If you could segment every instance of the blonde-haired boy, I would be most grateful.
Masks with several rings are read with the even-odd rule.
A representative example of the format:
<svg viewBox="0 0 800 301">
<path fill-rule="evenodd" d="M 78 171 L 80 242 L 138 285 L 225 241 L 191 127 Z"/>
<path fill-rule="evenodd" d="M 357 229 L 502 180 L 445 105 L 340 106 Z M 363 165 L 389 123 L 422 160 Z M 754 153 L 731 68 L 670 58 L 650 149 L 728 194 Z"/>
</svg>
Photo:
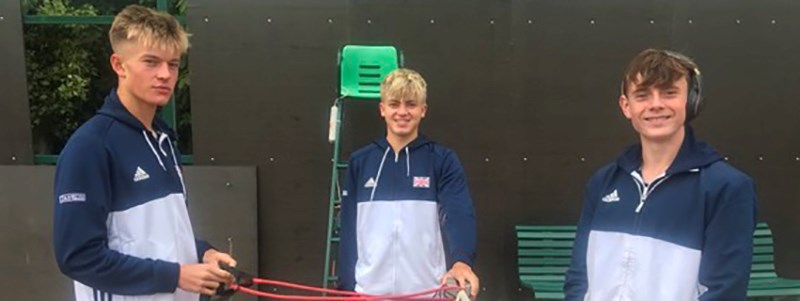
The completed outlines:
<svg viewBox="0 0 800 301">
<path fill-rule="evenodd" d="M 372 294 L 406 294 L 434 288 L 452 277 L 463 287 L 471 285 L 471 295 L 477 295 L 479 285 L 478 278 L 473 271 L 476 244 L 475 213 L 465 174 L 456 155 L 452 150 L 428 140 L 419 133 L 419 126 L 427 111 L 427 84 L 419 73 L 408 69 L 398 69 L 387 75 L 381 86 L 380 115 L 385 119 L 387 132 L 386 138 L 381 138 L 353 153 L 350 158 L 343 191 L 338 272 L 340 288 Z"/>
<path fill-rule="evenodd" d="M 198 293 L 213 295 L 220 282 L 232 281 L 231 275 L 218 267 L 221 262 L 233 266 L 237 263 L 230 255 L 216 251 L 207 243 L 195 239 L 187 211 L 185 187 L 173 130 L 155 114 L 158 108 L 167 104 L 176 84 L 181 57 L 188 48 L 188 35 L 174 17 L 142 6 L 130 5 L 116 16 L 109 32 L 113 53 L 110 58 L 111 65 L 118 78 L 117 88 L 112 89 L 100 111 L 73 134 L 59 157 L 55 179 L 54 202 L 55 206 L 53 234 L 55 256 L 60 270 L 74 281 L 76 300 L 138 300 L 198 300 Z"/>
</svg>

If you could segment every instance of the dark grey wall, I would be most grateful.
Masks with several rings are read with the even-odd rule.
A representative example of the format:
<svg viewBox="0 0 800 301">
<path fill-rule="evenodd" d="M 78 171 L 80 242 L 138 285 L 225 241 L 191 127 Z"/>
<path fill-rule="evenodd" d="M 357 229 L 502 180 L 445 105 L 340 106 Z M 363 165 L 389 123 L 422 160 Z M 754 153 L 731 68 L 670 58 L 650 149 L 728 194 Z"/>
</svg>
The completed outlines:
<svg viewBox="0 0 800 301">
<path fill-rule="evenodd" d="M 259 272 L 260 276 L 316 285 L 322 284 L 330 165 L 330 148 L 326 141 L 328 110 L 335 96 L 336 51 L 347 33 L 347 5 L 341 0 L 289 1 L 193 1 L 186 19 L 193 35 L 190 62 L 192 70 L 192 115 L 196 165 L 229 165 L 246 164 L 258 166 Z"/>
<path fill-rule="evenodd" d="M 8 300 L 60 300 L 73 293 L 72 282 L 59 272 L 54 259 L 52 244 L 53 197 L 52 192 L 54 168 L 47 166 L 0 166 L 0 230 L 0 244 L 2 251 L 0 258 L 0 289 L 8 294 Z"/>
<path fill-rule="evenodd" d="M 193 34 L 191 54 L 195 161 L 201 164 L 258 164 L 260 274 L 311 284 L 321 284 L 324 252 L 331 148 L 326 142 L 328 110 L 336 93 L 336 53 L 343 44 L 393 44 L 404 52 L 406 66 L 419 70 L 428 79 L 430 112 L 422 127 L 427 136 L 457 150 L 468 174 L 478 214 L 479 230 L 478 268 L 487 300 L 510 300 L 518 297 L 513 226 L 520 223 L 576 223 L 585 179 L 597 168 L 610 160 L 636 136 L 616 106 L 620 76 L 628 60 L 645 47 L 670 47 L 696 58 L 704 74 L 708 106 L 695 124 L 698 134 L 729 156 L 732 163 L 756 178 L 761 198 L 761 216 L 775 228 L 779 271 L 787 275 L 800 276 L 800 259 L 790 255 L 800 251 L 800 240 L 790 231 L 800 228 L 797 203 L 800 147 L 797 93 L 794 87 L 800 78 L 800 40 L 792 38 L 800 33 L 800 3 L 792 1 L 688 1 L 614 1 L 458 0 L 439 1 L 297 0 L 271 1 L 245 0 L 227 1 L 194 0 L 186 19 Z M 344 129 L 345 154 L 384 132 L 375 103 L 349 103 Z"/>
<path fill-rule="evenodd" d="M 0 286 L 4 300 L 70 300 L 73 293 L 72 282 L 58 271 L 54 258 L 52 244 L 53 187 L 54 168 L 50 166 L 0 166 L 0 255 Z M 254 167 L 186 167 L 185 171 L 187 188 L 190 192 L 190 212 L 196 236 L 207 240 L 220 250 L 228 251 L 228 237 L 232 237 L 235 255 L 241 268 L 248 271 L 255 271 L 258 265 L 256 206 L 256 173 Z M 255 300 L 255 298 L 236 297 L 236 300 Z"/>
<path fill-rule="evenodd" d="M 31 164 L 33 160 L 31 131 L 29 115 L 24 53 L 22 21 L 20 1 L 0 1 L 0 119 L 3 123 L 0 127 L 0 141 L 2 141 L 0 148 L 0 164 Z"/>
</svg>

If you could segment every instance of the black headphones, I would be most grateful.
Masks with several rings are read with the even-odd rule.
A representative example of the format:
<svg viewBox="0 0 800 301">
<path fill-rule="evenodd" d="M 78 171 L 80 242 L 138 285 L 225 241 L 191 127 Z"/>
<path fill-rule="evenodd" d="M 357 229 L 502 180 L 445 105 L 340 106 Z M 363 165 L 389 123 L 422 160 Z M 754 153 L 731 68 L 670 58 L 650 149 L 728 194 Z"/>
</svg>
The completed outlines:
<svg viewBox="0 0 800 301">
<path fill-rule="evenodd" d="M 688 123 L 699 115 L 703 107 L 702 86 L 702 77 L 699 69 L 694 61 L 682 54 L 667 50 L 661 50 L 662 53 L 673 58 L 678 60 L 683 64 L 689 66 L 695 66 L 693 67 L 687 68 L 688 84 L 686 111 L 686 118 L 685 123 Z M 626 79 L 623 79 L 621 87 L 621 91 L 622 95 L 626 95 L 625 86 Z"/>
</svg>

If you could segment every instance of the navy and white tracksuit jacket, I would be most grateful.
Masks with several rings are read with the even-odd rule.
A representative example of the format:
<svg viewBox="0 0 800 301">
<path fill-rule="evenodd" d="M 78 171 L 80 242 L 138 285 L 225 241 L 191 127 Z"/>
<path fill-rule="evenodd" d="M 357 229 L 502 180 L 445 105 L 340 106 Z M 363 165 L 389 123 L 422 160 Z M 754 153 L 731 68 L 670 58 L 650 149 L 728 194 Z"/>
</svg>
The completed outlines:
<svg viewBox="0 0 800 301">
<path fill-rule="evenodd" d="M 692 131 L 687 125 L 685 138 L 675 160 L 665 173 L 650 183 L 645 185 L 639 170 L 642 163 L 641 145 L 633 145 L 614 162 L 602 168 L 592 176 L 586 189 L 583 209 L 578 227 L 570 268 L 567 272 L 565 286 L 566 300 L 676 301 L 693 300 L 721 300 L 726 301 L 745 300 L 751 266 L 753 237 L 756 221 L 757 200 L 753 181 L 746 175 L 725 162 L 718 153 L 705 143 L 695 141 Z"/>
<path fill-rule="evenodd" d="M 475 214 L 464 171 L 453 151 L 420 136 L 396 154 L 385 138 L 379 140 L 353 153 L 350 159 L 343 193 L 338 270 L 340 288 L 373 294 L 403 294 L 435 288 L 439 285 L 439 279 L 454 262 L 461 261 L 473 267 L 476 243 Z"/>
<path fill-rule="evenodd" d="M 197 263 L 202 254 L 210 248 L 207 243 L 195 240 L 187 209 L 185 189 L 179 161 L 180 155 L 173 145 L 174 135 L 165 123 L 156 117 L 154 124 L 155 135 L 148 131 L 120 102 L 116 90 L 112 90 L 100 111 L 73 134 L 59 157 L 55 179 L 55 202 L 53 237 L 56 261 L 62 272 L 74 280 L 76 301 L 168 301 L 199 300 L 199 295 L 178 289 L 179 264 Z"/>
</svg>

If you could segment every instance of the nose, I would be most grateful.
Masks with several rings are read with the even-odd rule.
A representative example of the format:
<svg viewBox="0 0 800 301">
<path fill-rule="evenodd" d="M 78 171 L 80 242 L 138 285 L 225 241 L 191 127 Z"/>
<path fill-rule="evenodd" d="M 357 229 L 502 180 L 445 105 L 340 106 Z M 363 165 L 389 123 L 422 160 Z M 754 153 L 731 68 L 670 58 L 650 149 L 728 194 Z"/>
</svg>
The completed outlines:
<svg viewBox="0 0 800 301">
<path fill-rule="evenodd" d="M 169 64 L 170 63 L 164 62 L 159 65 L 159 66 L 156 73 L 156 77 L 161 80 L 167 80 L 171 77 L 171 73 Z"/>
<path fill-rule="evenodd" d="M 398 114 L 402 115 L 406 115 L 408 112 L 409 111 L 407 106 L 405 104 L 401 104 L 398 109 Z"/>
<path fill-rule="evenodd" d="M 650 104 L 650 109 L 655 110 L 662 109 L 664 106 L 664 100 L 657 94 L 656 94 L 652 96 Z"/>
</svg>

